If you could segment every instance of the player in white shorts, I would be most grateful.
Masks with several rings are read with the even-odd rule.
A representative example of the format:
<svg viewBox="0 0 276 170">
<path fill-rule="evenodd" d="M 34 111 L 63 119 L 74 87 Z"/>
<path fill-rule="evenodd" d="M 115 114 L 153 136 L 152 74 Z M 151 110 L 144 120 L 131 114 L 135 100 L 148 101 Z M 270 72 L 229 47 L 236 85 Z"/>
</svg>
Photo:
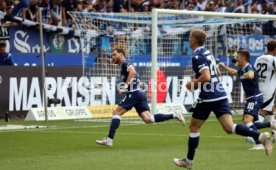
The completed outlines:
<svg viewBox="0 0 276 170">
<path fill-rule="evenodd" d="M 271 126 L 269 126 L 273 129 L 274 129 L 273 124 L 276 126 L 274 118 L 274 101 L 275 99 L 276 81 L 276 41 L 274 40 L 268 42 L 267 47 L 267 53 L 257 58 L 255 62 L 254 66 L 258 73 L 259 79 L 259 89 L 260 91 L 263 95 L 264 102 L 259 112 L 259 118 L 257 122 L 256 123 L 264 121 L 264 117 L 268 116 L 268 122 L 270 122 Z M 274 142 L 276 139 L 276 131 L 272 130 L 273 133 L 274 131 Z M 261 127 L 259 128 L 263 128 L 265 127 Z"/>
</svg>

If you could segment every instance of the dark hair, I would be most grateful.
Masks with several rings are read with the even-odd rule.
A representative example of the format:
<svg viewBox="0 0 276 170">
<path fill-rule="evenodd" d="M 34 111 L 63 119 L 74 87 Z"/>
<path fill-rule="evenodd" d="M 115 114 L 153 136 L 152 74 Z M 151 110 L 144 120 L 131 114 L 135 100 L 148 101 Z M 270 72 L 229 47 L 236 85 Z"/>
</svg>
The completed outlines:
<svg viewBox="0 0 276 170">
<path fill-rule="evenodd" d="M 203 46 L 205 44 L 206 38 L 207 37 L 205 32 L 203 30 L 199 29 L 193 29 L 191 32 L 191 36 L 195 38 L 197 41 L 199 46 Z"/>
<path fill-rule="evenodd" d="M 246 61 L 249 61 L 250 57 L 250 53 L 246 50 L 239 50 L 237 53 L 246 58 Z"/>
<path fill-rule="evenodd" d="M 121 48 L 115 48 L 111 51 L 117 51 L 119 53 L 123 54 L 124 57 L 126 57 L 126 55 L 125 51 Z"/>
<path fill-rule="evenodd" d="M 276 49 L 276 41 L 274 40 L 272 40 L 268 42 L 267 45 L 267 49 L 268 51 L 272 51 Z"/>
<path fill-rule="evenodd" d="M 0 40 L 0 45 L 2 46 L 6 46 L 6 41 L 4 40 Z"/>
</svg>

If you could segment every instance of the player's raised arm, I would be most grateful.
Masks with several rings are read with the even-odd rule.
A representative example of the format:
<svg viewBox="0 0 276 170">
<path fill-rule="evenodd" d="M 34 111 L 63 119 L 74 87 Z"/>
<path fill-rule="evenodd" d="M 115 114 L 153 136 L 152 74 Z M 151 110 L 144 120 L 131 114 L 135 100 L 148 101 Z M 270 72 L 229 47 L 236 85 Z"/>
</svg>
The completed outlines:
<svg viewBox="0 0 276 170">
<path fill-rule="evenodd" d="M 237 75 L 237 70 L 235 69 L 233 69 L 227 66 L 223 63 L 221 63 L 223 62 L 219 63 L 219 65 L 222 69 L 226 71 L 230 74 L 233 75 Z"/>
<path fill-rule="evenodd" d="M 136 75 L 136 71 L 134 66 L 133 65 L 129 65 L 127 69 L 128 73 L 129 73 L 128 76 L 128 77 L 125 83 L 128 85 L 130 85 L 135 77 Z"/>
</svg>

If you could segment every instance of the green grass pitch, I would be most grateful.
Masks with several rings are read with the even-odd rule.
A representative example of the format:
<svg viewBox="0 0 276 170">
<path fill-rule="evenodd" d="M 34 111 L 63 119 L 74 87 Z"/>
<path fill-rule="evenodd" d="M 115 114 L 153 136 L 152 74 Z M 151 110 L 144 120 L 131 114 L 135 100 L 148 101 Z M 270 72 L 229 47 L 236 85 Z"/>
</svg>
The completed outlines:
<svg viewBox="0 0 276 170">
<path fill-rule="evenodd" d="M 175 166 L 172 162 L 172 158 L 181 158 L 185 156 L 187 151 L 188 126 L 184 127 L 178 122 L 174 120 L 164 123 L 148 125 L 140 124 L 130 124 L 122 123 L 116 135 L 113 147 L 109 147 L 99 146 L 95 144 L 95 140 L 106 136 L 110 125 L 107 123 L 64 121 L 36 122 L 25 122 L 21 120 L 11 120 L 8 124 L 41 125 L 56 126 L 45 129 L 32 129 L 0 131 L 0 169 L 3 170 L 172 170 L 183 169 Z M 244 138 L 234 135 L 229 135 L 225 134 L 213 115 L 204 125 L 201 132 L 200 142 L 194 162 L 194 169 L 197 170 L 272 170 L 276 169 L 276 153 L 273 153 L 271 157 L 266 156 L 264 151 L 248 151 L 252 144 L 245 143 Z M 241 116 L 235 116 L 235 122 L 240 122 Z M 0 125 L 6 124 L 2 119 Z"/>
</svg>

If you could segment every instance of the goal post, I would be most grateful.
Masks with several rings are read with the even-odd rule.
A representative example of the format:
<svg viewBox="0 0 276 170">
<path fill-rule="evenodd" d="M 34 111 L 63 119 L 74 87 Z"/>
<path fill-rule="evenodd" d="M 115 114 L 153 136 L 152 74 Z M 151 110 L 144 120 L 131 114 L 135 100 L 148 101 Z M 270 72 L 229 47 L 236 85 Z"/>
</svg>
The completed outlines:
<svg viewBox="0 0 276 170">
<path fill-rule="evenodd" d="M 157 78 L 156 74 L 157 68 L 157 62 L 155 62 L 159 56 L 158 51 L 157 45 L 158 39 L 157 32 L 159 26 L 165 23 L 162 19 L 162 16 L 174 15 L 175 16 L 191 16 L 191 18 L 196 17 L 202 17 L 201 23 L 195 25 L 195 27 L 203 28 L 202 23 L 206 22 L 206 25 L 223 25 L 245 23 L 260 23 L 262 24 L 272 20 L 276 22 L 276 16 L 274 15 L 255 14 L 235 13 L 221 13 L 217 12 L 197 11 L 180 10 L 162 9 L 158 9 L 154 8 L 152 11 L 152 35 L 151 39 L 152 45 L 152 78 L 154 82 L 157 82 Z M 243 102 L 243 91 L 240 85 L 240 92 L 236 98 L 240 98 L 238 103 Z M 152 110 L 155 110 L 156 106 L 156 98 L 153 97 L 151 102 L 152 104 Z M 219 52 L 215 49 L 210 51 L 217 57 Z M 232 106 L 232 107 L 236 113 L 235 109 L 242 109 L 242 106 L 238 106 L 234 104 L 236 106 Z M 224 24 L 218 19 L 216 24 L 216 18 L 225 18 Z M 250 36 L 250 32 L 245 32 L 244 35 L 246 36 Z M 263 52 L 265 52 L 265 41 L 263 41 L 264 44 L 262 46 L 263 48 Z M 156 90 L 152 90 L 153 96 L 156 96 Z M 226 30 L 226 34 L 232 31 L 230 30 Z M 211 17 L 212 23 L 208 23 Z M 179 26 L 176 22 L 174 26 Z M 210 39 L 210 34 L 209 36 L 206 40 Z M 227 40 L 223 41 L 228 44 Z M 276 36 L 271 38 L 276 39 Z M 229 24 L 227 20 L 230 20 Z M 188 23 L 189 26 L 192 23 Z M 179 24 L 180 27 L 183 24 Z M 154 85 L 153 88 L 157 88 Z M 226 51 L 223 52 L 226 54 Z M 216 45 L 216 43 L 212 45 Z M 232 61 L 228 61 L 228 63 Z"/>
<path fill-rule="evenodd" d="M 262 26 L 272 21 L 276 21 L 276 16 L 272 15 L 204 12 L 179 10 L 157 9 L 153 9 L 151 13 L 100 13 L 70 12 L 77 29 L 81 32 L 80 36 L 83 59 L 83 76 L 87 78 L 81 79 L 83 82 L 81 95 L 85 96 L 83 104 L 91 105 L 91 109 L 96 113 L 94 119 L 111 118 L 111 111 L 114 107 L 123 98 L 116 91 L 116 84 L 120 79 L 120 70 L 118 66 L 111 63 L 111 50 L 117 47 L 122 48 L 127 52 L 127 60 L 134 64 L 140 76 L 141 83 L 151 105 L 151 111 L 153 114 L 159 111 L 157 105 L 168 104 L 180 104 L 189 109 L 193 102 L 198 97 L 198 91 L 192 92 L 187 91 L 185 83 L 193 78 L 192 64 L 191 61 L 192 52 L 189 46 L 189 34 L 192 28 L 202 28 L 207 34 L 207 38 L 206 47 L 211 51 L 213 55 L 229 65 L 238 48 L 243 48 L 249 50 L 253 59 L 265 52 L 265 43 L 270 39 L 275 39 L 275 36 L 261 34 L 266 30 L 262 30 Z M 239 79 L 234 76 L 230 76 L 224 73 L 221 79 L 226 91 L 233 110 L 239 110 L 243 108 L 243 93 Z M 134 113 L 124 115 L 129 121 L 133 118 L 137 119 L 138 115 Z M 176 111 L 172 109 L 169 113 Z M 89 98 L 89 102 L 85 100 Z"/>
</svg>

